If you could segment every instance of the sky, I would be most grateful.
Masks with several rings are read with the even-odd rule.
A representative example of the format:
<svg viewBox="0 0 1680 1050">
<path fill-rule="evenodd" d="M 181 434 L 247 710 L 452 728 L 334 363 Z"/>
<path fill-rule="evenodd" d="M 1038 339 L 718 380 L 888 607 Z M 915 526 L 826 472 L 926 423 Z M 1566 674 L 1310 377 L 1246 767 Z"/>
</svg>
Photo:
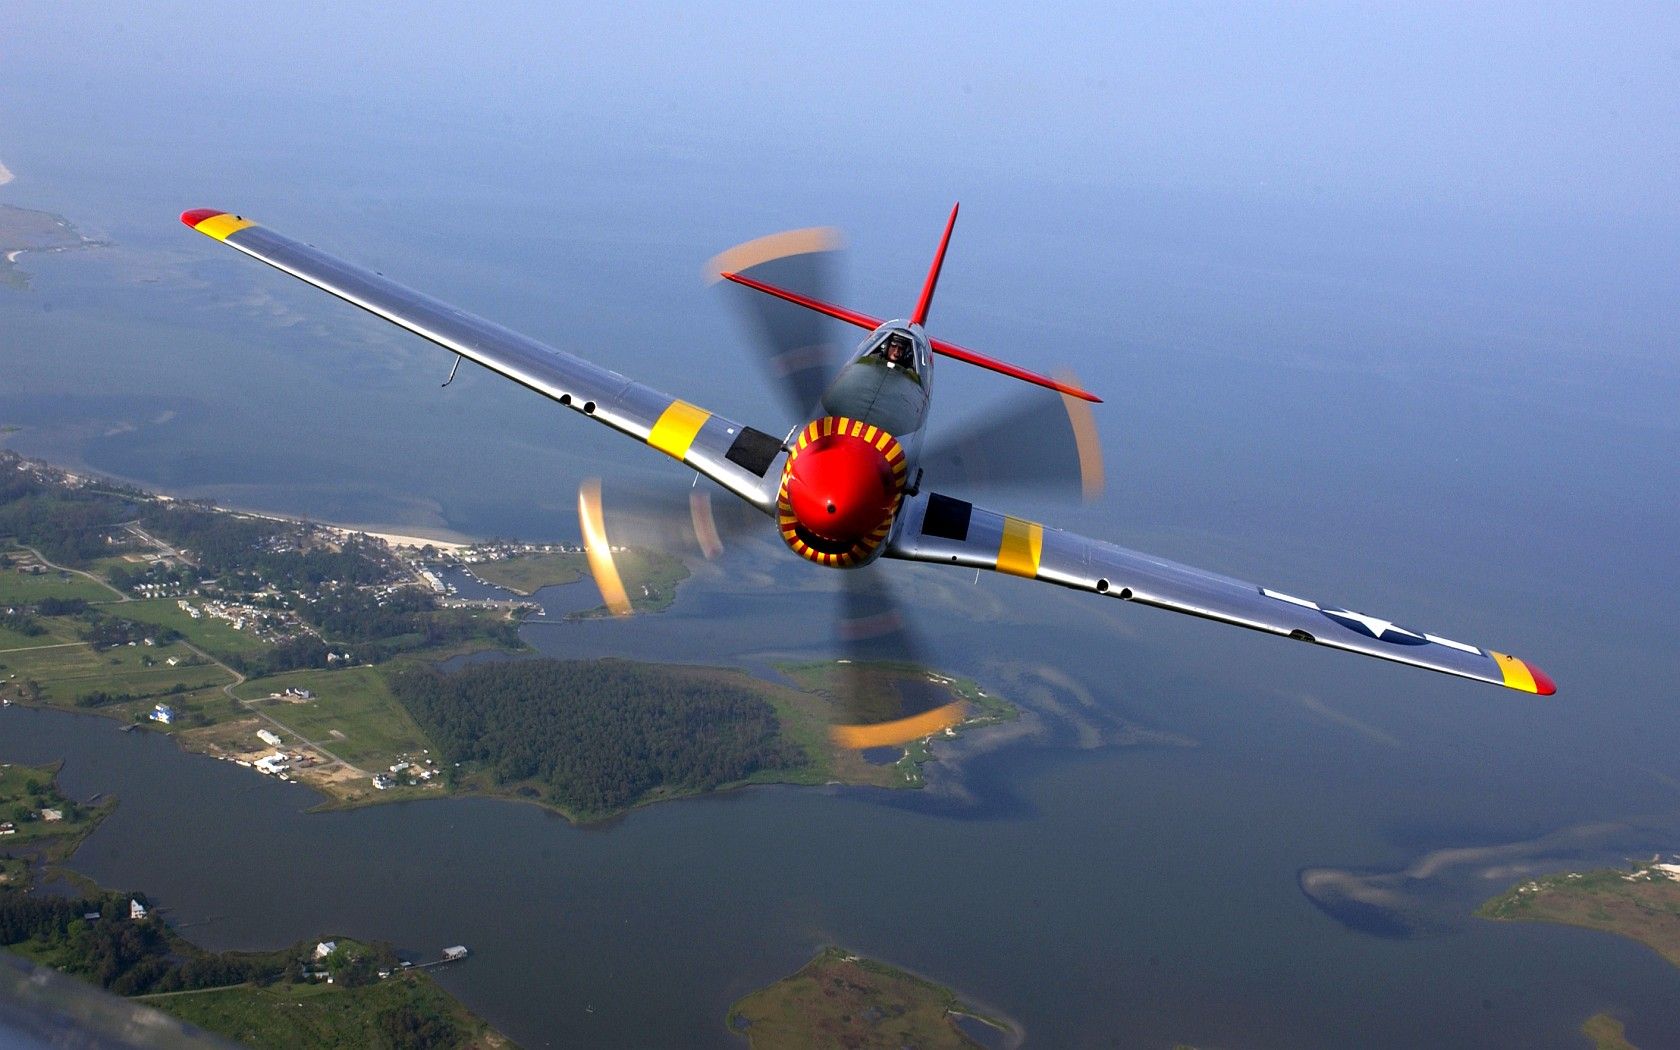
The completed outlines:
<svg viewBox="0 0 1680 1050">
<path fill-rule="evenodd" d="M 644 146 L 675 152 L 795 155 L 873 183 L 898 181 L 947 194 L 952 163 L 1018 181 L 1195 188 L 1473 209 L 1488 213 L 1641 216 L 1674 220 L 1680 203 L 1680 9 L 1658 4 L 1061 4 L 1031 11 L 1000 4 L 412 4 L 397 18 L 382 6 L 332 4 L 60 4 L 13 0 L 0 15 L 0 64 L 36 85 L 100 80 L 88 101 L 146 96 L 191 139 L 193 100 L 204 92 L 252 100 L 250 119 L 424 137 L 433 122 L 485 121 L 518 136 L 596 144 L 633 123 Z"/>
</svg>

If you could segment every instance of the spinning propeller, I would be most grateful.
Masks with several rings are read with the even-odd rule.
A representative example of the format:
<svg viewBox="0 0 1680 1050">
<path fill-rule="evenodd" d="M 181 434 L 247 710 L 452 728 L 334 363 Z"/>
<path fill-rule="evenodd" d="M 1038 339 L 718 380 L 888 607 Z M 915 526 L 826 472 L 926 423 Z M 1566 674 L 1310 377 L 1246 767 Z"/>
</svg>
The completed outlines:
<svg viewBox="0 0 1680 1050">
<path fill-rule="evenodd" d="M 757 357 L 779 395 L 790 427 L 819 415 L 818 402 L 848 355 L 833 327 L 804 302 L 832 303 L 840 253 L 840 237 L 834 229 L 814 228 L 777 233 L 736 246 L 710 260 L 708 278 L 733 275 L 726 289 L 754 332 Z M 966 705 L 926 678 L 923 647 L 878 566 L 867 565 L 840 572 L 841 599 L 835 622 L 835 649 L 842 654 L 831 690 L 835 711 L 831 739 L 849 748 L 896 747 L 963 721 Z M 1039 386 L 1016 388 L 1007 402 L 946 432 L 930 432 L 918 461 L 928 483 L 968 495 L 1001 488 L 1090 501 L 1102 491 L 1103 470 L 1095 423 L 1086 400 Z M 588 479 L 579 490 L 580 522 L 592 569 L 609 610 L 627 616 L 634 609 L 620 566 L 622 548 L 648 546 L 710 560 L 752 533 L 770 537 L 773 523 L 735 499 L 712 501 L 709 490 L 622 492 L 615 482 L 610 502 L 604 499 L 599 479 Z M 767 285 L 794 295 L 759 294 Z M 1065 375 L 1060 382 L 1077 391 L 1077 380 Z M 918 319 L 927 314 L 926 302 L 917 305 Z"/>
</svg>

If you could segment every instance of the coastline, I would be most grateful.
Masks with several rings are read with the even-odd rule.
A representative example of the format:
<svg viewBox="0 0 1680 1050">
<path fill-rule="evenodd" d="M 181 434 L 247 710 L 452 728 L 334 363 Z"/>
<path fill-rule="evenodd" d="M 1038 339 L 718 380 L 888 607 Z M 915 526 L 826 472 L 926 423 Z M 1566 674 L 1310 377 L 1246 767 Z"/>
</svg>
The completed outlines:
<svg viewBox="0 0 1680 1050">
<path fill-rule="evenodd" d="M 360 534 L 383 540 L 392 546 L 419 548 L 429 544 L 443 551 L 454 552 L 488 541 L 486 537 L 477 537 L 450 528 L 384 523 L 335 522 L 281 511 L 256 509 L 212 500 L 218 510 L 260 519 L 316 526 L 349 535 Z M 152 495 L 177 502 L 194 502 L 206 498 L 171 490 L 161 483 L 115 473 L 92 466 L 80 454 L 70 457 L 15 450 L 19 455 L 48 464 L 67 473 L 140 489 Z M 6 439 L 27 429 L 21 427 L 10 431 L 0 431 L 0 447 L 6 447 Z"/>
</svg>

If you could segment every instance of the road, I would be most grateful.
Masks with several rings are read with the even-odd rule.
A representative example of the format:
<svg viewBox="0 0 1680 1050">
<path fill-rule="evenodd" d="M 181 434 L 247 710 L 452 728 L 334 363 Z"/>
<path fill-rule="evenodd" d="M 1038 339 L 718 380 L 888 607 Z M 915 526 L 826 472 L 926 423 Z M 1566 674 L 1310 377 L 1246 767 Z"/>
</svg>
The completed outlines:
<svg viewBox="0 0 1680 1050">
<path fill-rule="evenodd" d="M 119 602 L 129 602 L 132 598 L 102 578 L 82 570 L 75 569 L 53 563 L 33 547 L 17 544 L 19 548 L 31 552 L 40 563 L 48 568 L 64 573 L 81 576 L 112 592 Z"/>
</svg>

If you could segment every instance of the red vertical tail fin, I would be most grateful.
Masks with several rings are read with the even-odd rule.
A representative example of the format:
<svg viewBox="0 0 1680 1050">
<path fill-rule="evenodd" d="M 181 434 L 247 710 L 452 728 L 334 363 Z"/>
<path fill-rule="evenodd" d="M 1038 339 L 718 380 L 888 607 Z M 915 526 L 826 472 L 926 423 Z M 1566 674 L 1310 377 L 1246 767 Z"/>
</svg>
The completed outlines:
<svg viewBox="0 0 1680 1050">
<path fill-rule="evenodd" d="M 936 286 L 939 279 L 948 245 L 960 207 L 959 201 L 953 207 L 928 275 L 911 319 L 912 323 L 925 326 Z"/>
</svg>

